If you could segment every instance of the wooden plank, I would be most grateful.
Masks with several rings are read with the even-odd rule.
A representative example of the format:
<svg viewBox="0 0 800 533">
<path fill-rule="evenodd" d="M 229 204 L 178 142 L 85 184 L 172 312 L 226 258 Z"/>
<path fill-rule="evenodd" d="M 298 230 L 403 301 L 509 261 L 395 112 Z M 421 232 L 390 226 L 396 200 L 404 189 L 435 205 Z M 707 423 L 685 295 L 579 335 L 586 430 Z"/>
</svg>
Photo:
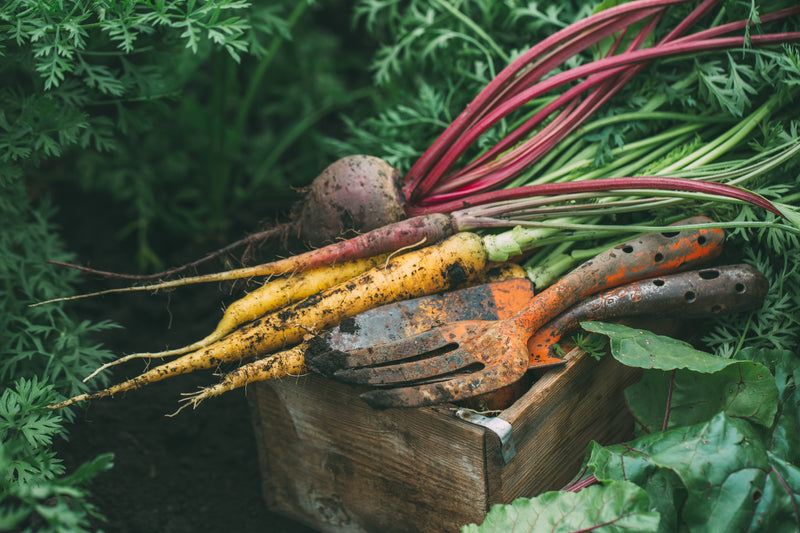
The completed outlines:
<svg viewBox="0 0 800 533">
<path fill-rule="evenodd" d="M 486 430 L 453 417 L 449 407 L 375 411 L 358 398 L 357 389 L 315 376 L 252 385 L 247 391 L 251 398 L 264 478 L 265 499 L 272 510 L 288 515 L 323 531 L 453 531 L 465 523 L 482 521 L 489 505 L 487 492 L 489 481 L 499 475 L 487 473 L 486 446 L 494 446 Z"/>
<path fill-rule="evenodd" d="M 360 531 L 454 531 L 466 523 L 481 523 L 491 505 L 563 487 L 576 474 L 589 441 L 619 442 L 632 437 L 632 421 L 624 405 L 623 390 L 637 379 L 640 372 L 620 365 L 609 356 L 598 362 L 579 350 L 571 351 L 566 366 L 546 372 L 524 396 L 499 415 L 513 424 L 517 456 L 508 464 L 503 463 L 498 436 L 487 430 L 454 417 L 453 406 L 403 410 L 375 411 L 358 398 L 359 389 L 315 376 L 258 384 L 249 388 L 264 483 L 264 496 L 270 508 L 325 532 Z"/>
<path fill-rule="evenodd" d="M 625 406 L 623 390 L 638 379 L 639 371 L 621 365 L 608 355 L 599 362 L 576 348 L 568 355 L 569 360 L 565 368 L 551 370 L 535 383 L 526 394 L 500 415 L 513 425 L 517 456 L 502 472 L 502 490 L 496 497 L 502 502 L 521 496 L 533 496 L 545 491 L 560 489 L 577 474 L 587 446 L 592 439 L 602 443 L 620 442 L 633 436 L 633 422 Z"/>
</svg>

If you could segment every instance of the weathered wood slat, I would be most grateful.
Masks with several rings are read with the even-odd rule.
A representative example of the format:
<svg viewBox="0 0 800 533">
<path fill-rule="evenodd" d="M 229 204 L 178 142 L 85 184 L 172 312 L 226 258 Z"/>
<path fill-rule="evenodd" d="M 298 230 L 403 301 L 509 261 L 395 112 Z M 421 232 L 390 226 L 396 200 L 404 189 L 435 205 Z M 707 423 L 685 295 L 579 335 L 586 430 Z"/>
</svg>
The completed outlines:
<svg viewBox="0 0 800 533">
<path fill-rule="evenodd" d="M 529 468 L 511 463 L 502 471 L 502 493 L 497 497 L 504 501 L 523 495 L 529 495 L 562 488 L 578 473 L 588 443 L 593 440 L 603 443 L 619 442 L 631 438 L 633 433 L 633 422 L 625 406 L 623 390 L 638 379 L 639 371 L 619 365 L 610 355 L 598 361 L 576 348 L 567 356 L 568 362 L 565 368 L 551 370 L 539 379 L 524 396 L 499 416 L 513 425 L 518 458 L 535 467 Z"/>
<path fill-rule="evenodd" d="M 353 388 L 315 376 L 250 386 L 262 465 L 265 476 L 265 496 L 271 508 L 325 531 L 452 531 L 466 520 L 480 520 L 487 509 L 484 429 L 453 417 L 447 408 L 375 411 L 362 402 Z"/>
<path fill-rule="evenodd" d="M 517 456 L 506 465 L 502 459 L 498 437 L 485 428 L 457 419 L 452 406 L 403 410 L 375 411 L 358 398 L 358 389 L 313 375 L 248 386 L 263 476 L 264 496 L 270 508 L 325 532 L 362 531 L 386 533 L 394 531 L 457 531 L 462 524 L 481 522 L 491 505 L 563 487 L 577 472 L 589 441 L 618 442 L 631 437 L 632 421 L 624 406 L 623 390 L 637 378 L 638 372 L 619 365 L 609 356 L 598 362 L 578 350 L 573 350 L 565 367 L 546 372 L 519 400 L 499 415 L 513 425 Z"/>
</svg>

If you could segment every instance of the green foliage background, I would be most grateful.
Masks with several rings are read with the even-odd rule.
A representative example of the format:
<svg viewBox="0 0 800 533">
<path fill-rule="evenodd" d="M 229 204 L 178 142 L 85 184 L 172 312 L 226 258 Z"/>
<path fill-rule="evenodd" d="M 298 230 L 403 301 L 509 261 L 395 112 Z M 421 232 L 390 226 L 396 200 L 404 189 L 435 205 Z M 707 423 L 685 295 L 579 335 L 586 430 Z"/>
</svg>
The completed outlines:
<svg viewBox="0 0 800 533">
<path fill-rule="evenodd" d="M 331 161 L 332 154 L 322 139 L 342 129 L 334 114 L 344 108 L 369 108 L 369 76 L 360 66 L 368 52 L 350 31 L 350 15 L 346 2 L 290 2 L 227 0 L 193 1 L 84 1 L 44 2 L 17 0 L 0 6 L 2 60 L 0 94 L 4 105 L 0 118 L 0 159 L 3 175 L 24 171 L 27 182 L 61 183 L 80 190 L 108 195 L 128 211 L 129 222 L 120 237 L 131 235 L 137 239 L 137 262 L 140 269 L 157 268 L 161 254 L 151 249 L 152 231 L 201 241 L 239 224 L 251 226 L 293 195 L 290 187 L 302 187 Z"/>
<path fill-rule="evenodd" d="M 119 207 L 126 222 L 111 233 L 128 246 L 132 270 L 143 272 L 161 268 L 164 255 L 179 242 L 214 243 L 237 237 L 242 228 L 254 229 L 261 218 L 282 210 L 297 188 L 308 183 L 333 157 L 324 138 L 339 135 L 343 127 L 335 113 L 358 106 L 368 112 L 373 96 L 368 73 L 362 69 L 363 40 L 351 31 L 348 2 L 208 0 L 11 0 L 0 4 L 0 282 L 0 506 L 0 531 L 85 531 L 100 512 L 92 506 L 86 483 L 112 465 L 112 457 L 103 454 L 74 472 L 67 472 L 51 448 L 55 440 L 65 438 L 73 411 L 50 412 L 45 405 L 87 389 L 80 379 L 113 355 L 93 344 L 92 335 L 113 325 L 80 321 L 61 305 L 28 308 L 30 303 L 74 293 L 78 275 L 50 265 L 45 260 L 81 261 L 64 247 L 60 229 L 53 224 L 58 202 L 90 197 Z"/>
<path fill-rule="evenodd" d="M 29 308 L 28 303 L 71 294 L 79 277 L 47 264 L 45 260 L 81 261 L 63 245 L 62 231 L 52 224 L 59 199 L 90 196 L 118 207 L 125 221 L 113 234 L 129 248 L 131 269 L 142 272 L 163 269 L 163 259 L 176 243 L 222 244 L 256 228 L 262 217 L 286 213 L 297 192 L 333 160 L 348 153 L 369 153 L 405 170 L 467 103 L 509 60 L 543 37 L 592 12 L 596 3 L 579 0 L 556 2 L 517 0 L 358 0 L 6 0 L 0 9 L 0 354 L 0 530 L 84 531 L 97 512 L 85 487 L 92 477 L 110 467 L 112 459 L 104 454 L 75 472 L 66 472 L 51 449 L 53 441 L 64 436 L 72 413 L 45 411 L 48 402 L 83 391 L 82 377 L 112 355 L 92 343 L 92 335 L 112 324 L 81 322 L 60 305 Z M 730 238 L 774 283 L 762 314 L 728 319 L 708 334 L 705 342 L 723 356 L 732 357 L 744 346 L 781 349 L 796 347 L 800 334 L 800 320 L 785 318 L 798 308 L 800 281 L 795 240 L 778 232 L 741 230 Z M 741 117 L 764 97 L 749 90 L 752 84 L 770 87 L 799 85 L 800 55 L 789 49 L 777 59 L 759 58 L 747 63 L 722 54 L 689 67 L 698 74 L 691 97 L 666 90 L 679 68 L 663 68 L 661 86 L 644 80 L 610 105 L 608 114 L 640 108 L 645 94 L 665 93 L 682 112 L 703 107 Z M 601 164 L 628 141 L 648 132 L 642 123 L 629 130 L 607 129 L 593 134 L 598 147 L 593 164 Z M 797 135 L 797 116 L 790 114 L 767 127 L 753 150 Z M 752 3 L 730 0 L 725 5 L 730 17 L 747 17 Z M 765 186 L 761 193 L 770 198 L 785 197 L 789 185 Z M 503 124 L 481 139 L 481 147 L 491 144 L 510 124 Z M 797 167 L 785 166 L 783 183 L 797 185 Z M 735 214 L 738 220 L 755 220 L 763 215 L 746 208 Z M 737 76 L 727 75 L 732 64 Z"/>
</svg>

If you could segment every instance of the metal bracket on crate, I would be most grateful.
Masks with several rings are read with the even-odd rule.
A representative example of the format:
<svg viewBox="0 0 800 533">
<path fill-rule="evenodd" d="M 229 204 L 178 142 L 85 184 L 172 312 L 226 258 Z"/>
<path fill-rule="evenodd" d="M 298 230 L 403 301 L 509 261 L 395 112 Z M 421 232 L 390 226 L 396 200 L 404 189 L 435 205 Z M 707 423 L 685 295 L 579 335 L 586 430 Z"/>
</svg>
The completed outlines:
<svg viewBox="0 0 800 533">
<path fill-rule="evenodd" d="M 503 459 L 506 464 L 514 458 L 516 453 L 513 436 L 513 427 L 509 422 L 498 417 L 487 417 L 470 410 L 464 409 L 457 409 L 455 415 L 459 418 L 466 421 L 486 428 L 497 434 L 500 439 L 501 445 L 501 452 Z"/>
</svg>

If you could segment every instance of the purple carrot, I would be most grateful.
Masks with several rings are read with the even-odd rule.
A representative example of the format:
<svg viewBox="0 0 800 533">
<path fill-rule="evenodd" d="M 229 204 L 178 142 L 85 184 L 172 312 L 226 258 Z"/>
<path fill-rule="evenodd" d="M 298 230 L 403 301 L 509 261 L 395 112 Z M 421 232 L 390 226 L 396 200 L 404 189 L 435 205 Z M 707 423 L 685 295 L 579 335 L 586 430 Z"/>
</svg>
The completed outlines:
<svg viewBox="0 0 800 533">
<path fill-rule="evenodd" d="M 150 284 L 109 289 L 88 294 L 54 299 L 34 304 L 39 305 L 59 301 L 70 300 L 106 294 L 141 291 L 152 291 L 198 283 L 215 282 L 259 276 L 275 276 L 289 274 L 327 265 L 332 265 L 346 261 L 372 257 L 390 253 L 403 249 L 434 244 L 455 233 L 456 229 L 449 215 L 435 213 L 405 219 L 347 239 L 316 249 L 273 262 L 255 266 Z"/>
</svg>

